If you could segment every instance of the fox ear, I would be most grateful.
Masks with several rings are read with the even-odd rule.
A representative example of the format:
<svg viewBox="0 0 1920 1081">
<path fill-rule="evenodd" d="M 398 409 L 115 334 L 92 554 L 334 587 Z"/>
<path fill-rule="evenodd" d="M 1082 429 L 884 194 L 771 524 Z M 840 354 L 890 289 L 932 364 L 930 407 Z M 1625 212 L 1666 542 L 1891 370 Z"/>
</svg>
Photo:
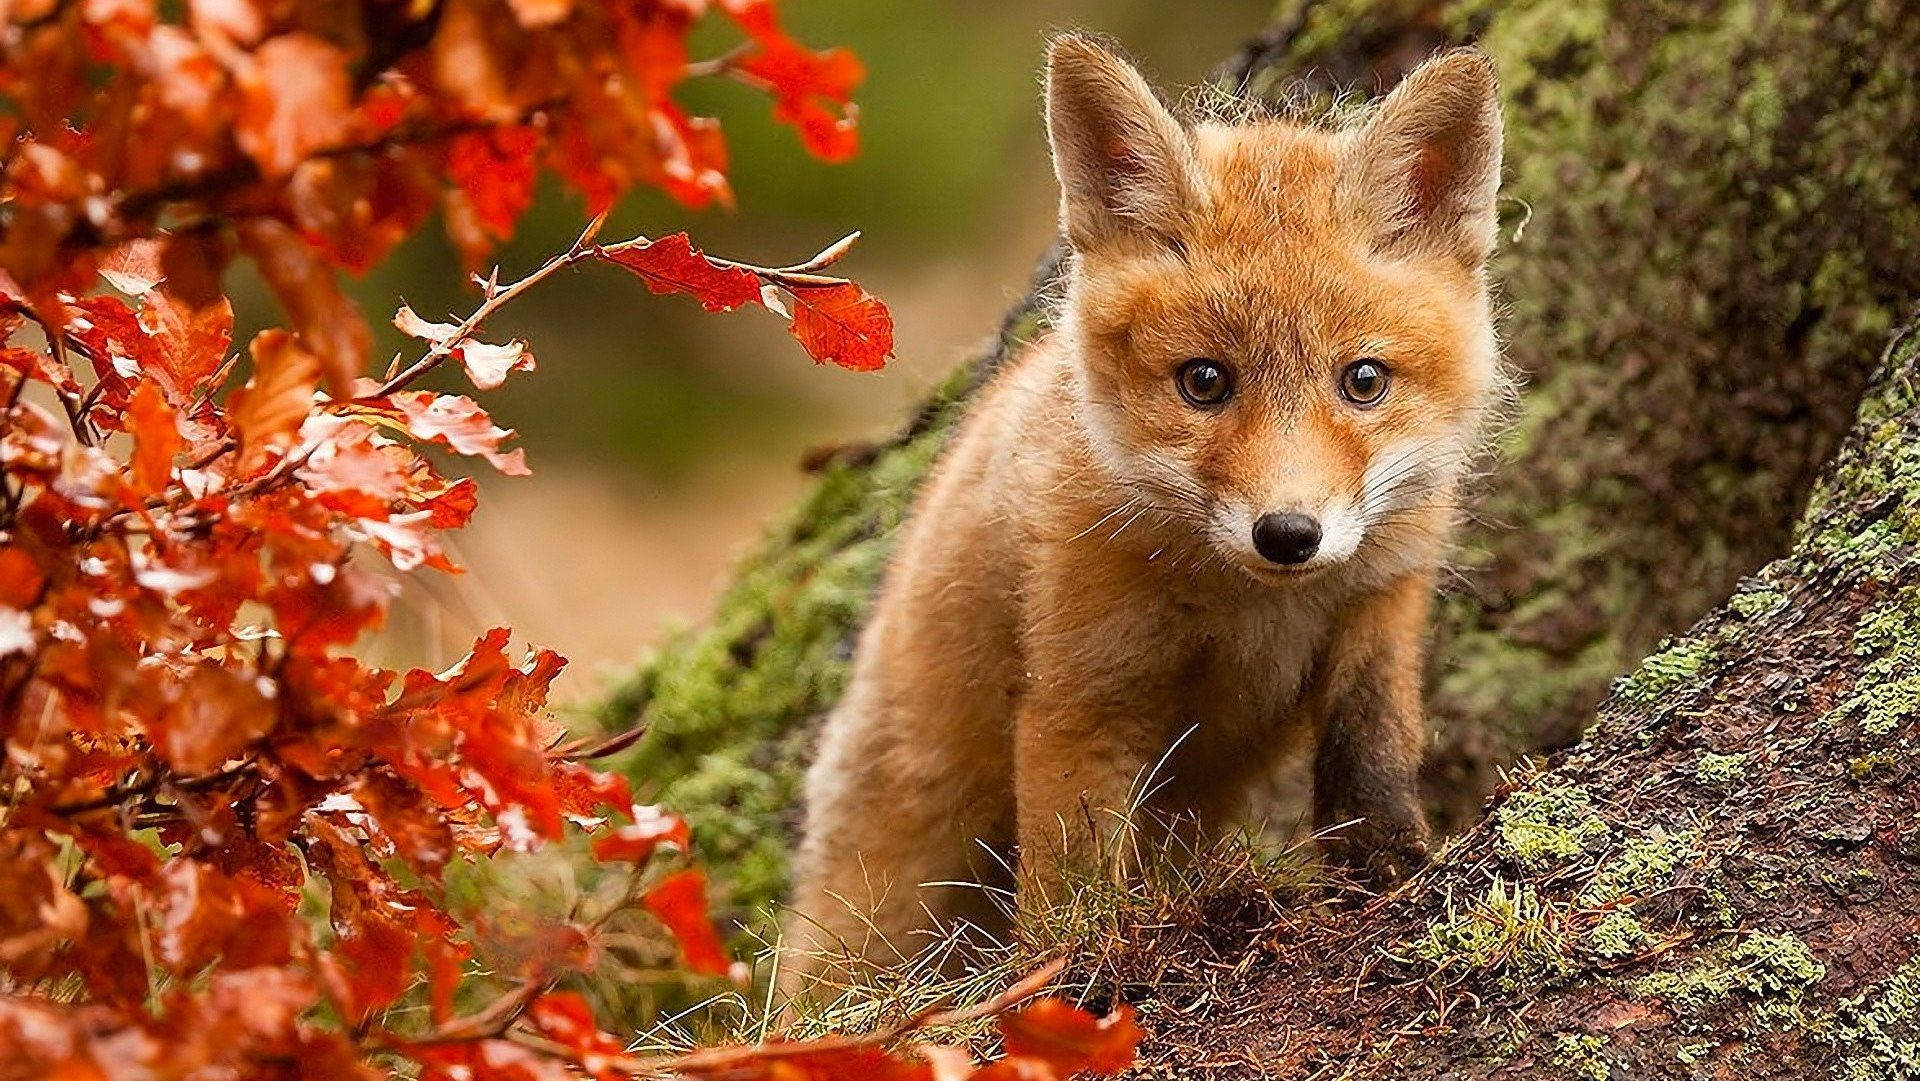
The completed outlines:
<svg viewBox="0 0 1920 1081">
<path fill-rule="evenodd" d="M 1374 246 L 1382 251 L 1443 253 L 1477 269 L 1491 252 L 1496 237 L 1496 201 L 1502 153 L 1502 128 L 1493 63 L 1477 49 L 1464 48 L 1442 53 L 1407 76 L 1385 100 L 1371 120 L 1357 132 L 1340 164 L 1339 196 L 1375 229 Z"/>
<path fill-rule="evenodd" d="M 1062 191 L 1061 225 L 1071 245 L 1082 251 L 1126 235 L 1177 238 L 1190 209 L 1205 198 L 1190 136 L 1134 68 L 1093 39 L 1070 35 L 1056 38 L 1049 45 L 1046 79 L 1047 128 L 1055 169 Z"/>
</svg>

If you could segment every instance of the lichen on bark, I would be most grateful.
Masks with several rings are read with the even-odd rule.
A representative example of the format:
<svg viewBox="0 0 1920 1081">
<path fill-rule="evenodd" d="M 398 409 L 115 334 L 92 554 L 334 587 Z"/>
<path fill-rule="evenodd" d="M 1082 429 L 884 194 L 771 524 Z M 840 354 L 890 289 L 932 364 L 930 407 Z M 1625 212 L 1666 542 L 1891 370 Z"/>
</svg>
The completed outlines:
<svg viewBox="0 0 1920 1081">
<path fill-rule="evenodd" d="M 1475 39 L 1500 65 L 1508 133 L 1507 191 L 1518 227 L 1497 258 L 1508 355 L 1528 387 L 1462 540 L 1459 573 L 1440 606 L 1429 684 L 1435 743 L 1428 777 L 1431 810 L 1449 828 L 1471 819 L 1498 766 L 1522 752 L 1568 744 L 1615 675 L 1733 591 L 1738 580 L 1784 549 L 1810 483 L 1851 422 L 1876 343 L 1920 287 L 1920 246 L 1891 240 L 1920 234 L 1920 22 L 1897 0 L 1606 3 L 1602 0 L 1332 1 L 1284 4 L 1270 29 L 1224 68 L 1220 81 L 1253 94 L 1284 94 L 1302 83 L 1377 91 L 1436 45 Z M 709 627 L 670 643 L 597 709 L 609 726 L 643 718 L 652 729 L 625 767 L 651 791 L 691 814 L 701 852 L 742 908 L 777 899 L 811 727 L 841 689 L 850 641 L 886 559 L 888 539 L 971 387 L 1042 321 L 1029 302 L 981 358 L 957 371 L 898 440 L 828 469 L 818 488 L 746 561 Z M 1748 607 L 1766 622 L 1765 592 L 1748 590 Z"/>
</svg>

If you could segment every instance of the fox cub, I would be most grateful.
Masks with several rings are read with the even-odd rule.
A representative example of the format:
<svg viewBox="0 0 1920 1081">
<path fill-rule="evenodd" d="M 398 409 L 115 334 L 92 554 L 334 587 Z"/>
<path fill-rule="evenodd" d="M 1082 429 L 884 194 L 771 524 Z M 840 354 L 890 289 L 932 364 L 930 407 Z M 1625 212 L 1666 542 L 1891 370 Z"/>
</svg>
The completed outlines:
<svg viewBox="0 0 1920 1081">
<path fill-rule="evenodd" d="M 807 783 L 807 822 L 788 942 L 799 947 L 796 989 L 833 966 L 824 953 L 895 962 L 937 926 L 1005 923 L 976 883 L 1004 882 L 1014 860 L 1022 906 L 1060 889 L 1064 869 L 1111 859 L 1138 830 L 1185 818 L 1210 831 L 1242 825 L 1251 793 L 1284 753 L 1313 747 L 1314 819 L 1338 857 L 1381 880 L 1401 876 L 1425 857 L 1426 831 L 1415 790 L 1424 734 L 1419 685 L 1430 594 L 1453 518 L 1457 487 L 1496 385 L 1497 346 L 1484 265 L 1494 241 L 1502 133 L 1491 62 L 1471 49 L 1442 54 L 1414 72 L 1362 122 L 1337 130 L 1276 120 L 1182 125 L 1131 66 L 1090 39 L 1067 35 L 1049 48 L 1045 107 L 1070 259 L 1057 329 L 995 376 L 920 494 Z"/>
</svg>

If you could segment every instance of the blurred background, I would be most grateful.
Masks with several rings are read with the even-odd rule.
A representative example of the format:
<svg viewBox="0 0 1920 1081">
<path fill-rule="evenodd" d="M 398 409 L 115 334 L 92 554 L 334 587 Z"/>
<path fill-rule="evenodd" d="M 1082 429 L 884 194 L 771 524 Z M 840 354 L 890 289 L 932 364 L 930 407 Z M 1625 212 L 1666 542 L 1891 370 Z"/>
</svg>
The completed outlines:
<svg viewBox="0 0 1920 1081">
<path fill-rule="evenodd" d="M 605 241 L 686 229 L 706 251 L 770 265 L 799 261 L 854 228 L 865 235 L 840 269 L 884 298 L 895 314 L 898 360 L 882 374 L 857 374 L 811 364 L 771 312 L 704 313 L 687 298 L 655 297 L 618 269 L 591 266 L 541 286 L 491 323 L 487 339 L 526 338 L 540 367 L 479 398 L 499 424 L 519 430 L 534 472 L 524 479 L 481 475 L 481 509 L 452 554 L 469 575 L 415 575 L 380 648 L 388 662 L 440 666 L 460 656 L 487 626 L 511 625 L 520 641 L 556 648 L 573 662 L 556 689 L 561 703 L 584 699 L 668 632 L 701 621 L 731 565 L 809 482 L 799 463 L 811 447 L 890 434 L 922 393 L 995 329 L 1000 313 L 1024 292 L 1032 266 L 1053 235 L 1054 191 L 1040 123 L 1038 69 L 1048 31 L 1083 27 L 1117 39 L 1166 87 L 1194 84 L 1264 22 L 1273 0 L 1001 0 L 791 0 L 782 8 L 795 35 L 811 46 L 847 45 L 867 63 L 868 79 L 858 96 L 864 150 L 851 164 L 832 166 L 810 159 L 756 91 L 720 79 L 688 84 L 683 99 L 692 112 L 720 118 L 732 149 L 738 210 L 687 213 L 652 191 L 633 191 L 602 233 Z M 476 299 L 449 244 L 432 228 L 353 288 L 365 312 L 383 328 L 376 355 L 386 357 L 406 344 L 383 322 L 401 298 L 430 318 L 470 310 Z M 512 280 L 569 243 L 584 224 L 581 205 L 548 182 L 513 243 L 497 254 L 503 280 Z M 693 55 L 717 55 L 736 40 L 719 19 L 708 19 Z"/>
</svg>

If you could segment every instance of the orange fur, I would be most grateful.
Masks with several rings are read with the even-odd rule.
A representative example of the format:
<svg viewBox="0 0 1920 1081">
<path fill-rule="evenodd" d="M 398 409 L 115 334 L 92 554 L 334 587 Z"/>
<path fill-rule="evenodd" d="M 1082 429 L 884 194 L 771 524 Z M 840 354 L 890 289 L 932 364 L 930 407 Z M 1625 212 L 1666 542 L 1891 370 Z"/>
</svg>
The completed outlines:
<svg viewBox="0 0 1920 1081">
<path fill-rule="evenodd" d="M 1477 53 L 1453 52 L 1419 70 L 1363 125 L 1332 131 L 1280 121 L 1179 126 L 1126 63 L 1082 37 L 1057 40 L 1049 56 L 1049 118 L 1073 258 L 1058 330 L 1017 358 L 986 388 L 921 494 L 858 650 L 851 686 L 829 723 L 808 783 L 808 818 L 789 942 L 881 960 L 915 952 L 918 934 L 959 918 L 994 927 L 1001 915 L 979 889 L 934 883 L 1005 884 L 1016 851 L 1023 904 L 1055 885 L 1063 861 L 1099 860 L 1141 825 L 1183 815 L 1208 832 L 1241 824 L 1250 793 L 1283 753 L 1314 748 L 1317 824 L 1339 829 L 1337 854 L 1388 878 L 1422 858 L 1425 833 L 1413 788 L 1423 739 L 1418 680 L 1429 593 L 1446 545 L 1457 484 L 1496 381 L 1496 352 L 1483 262 L 1491 243 L 1500 140 L 1490 66 Z M 1323 535 L 1311 558 L 1287 566 L 1263 556 L 1251 536 L 1259 518 L 1288 511 L 1317 520 Z M 1220 405 L 1195 406 L 1175 388 L 1182 364 L 1205 357 L 1232 375 L 1232 395 Z M 1379 358 L 1390 374 L 1384 399 L 1364 409 L 1341 395 L 1342 374 L 1359 358 Z M 802 957 L 790 989 L 834 966 Z"/>
</svg>

